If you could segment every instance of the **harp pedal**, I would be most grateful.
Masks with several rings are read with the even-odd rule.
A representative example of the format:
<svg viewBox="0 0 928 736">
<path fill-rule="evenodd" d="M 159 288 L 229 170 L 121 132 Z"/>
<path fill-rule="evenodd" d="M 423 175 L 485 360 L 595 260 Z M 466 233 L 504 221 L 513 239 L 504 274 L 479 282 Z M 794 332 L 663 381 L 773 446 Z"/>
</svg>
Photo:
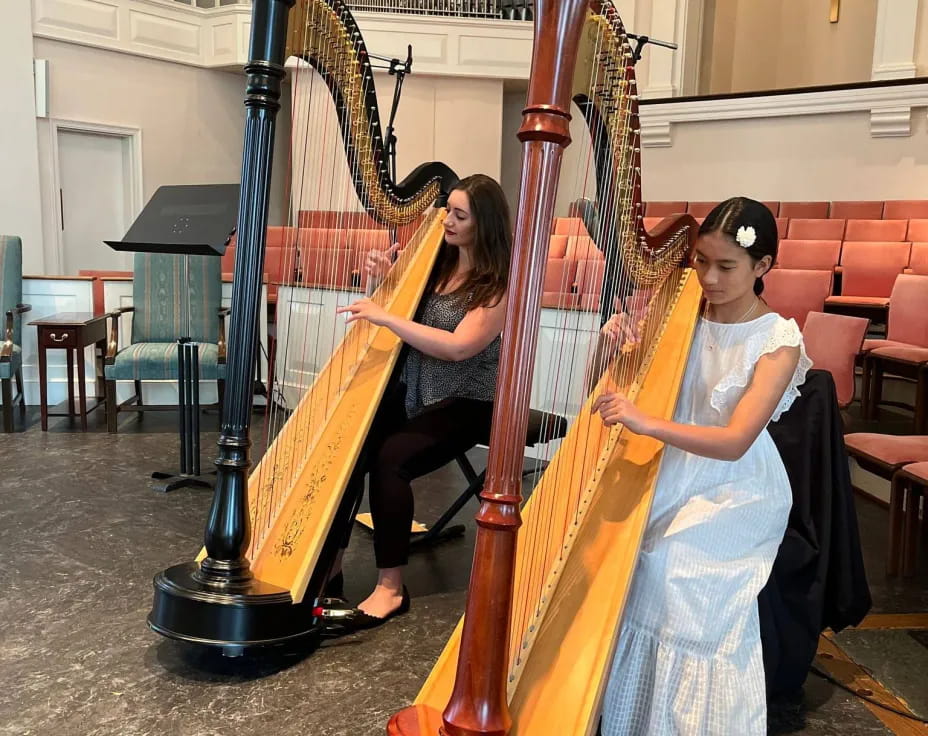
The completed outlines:
<svg viewBox="0 0 928 736">
<path fill-rule="evenodd" d="M 370 513 L 358 513 L 354 520 L 369 531 L 373 532 L 374 527 L 372 517 Z M 412 521 L 410 533 L 413 534 L 423 534 L 428 532 L 429 528 L 425 525 L 414 520 Z"/>
</svg>

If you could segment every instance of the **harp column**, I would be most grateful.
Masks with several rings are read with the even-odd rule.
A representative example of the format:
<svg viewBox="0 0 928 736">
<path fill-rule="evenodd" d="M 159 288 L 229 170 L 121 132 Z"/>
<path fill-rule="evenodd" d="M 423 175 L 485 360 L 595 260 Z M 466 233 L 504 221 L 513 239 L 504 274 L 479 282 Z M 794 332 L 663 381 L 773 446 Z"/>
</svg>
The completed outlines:
<svg viewBox="0 0 928 736">
<path fill-rule="evenodd" d="M 296 0 L 255 0 L 253 12 L 245 101 L 246 115 L 240 203 L 237 224 L 237 250 L 233 283 L 230 332 L 228 342 L 227 385 L 217 464 L 217 482 L 204 536 L 207 555 L 197 575 L 201 582 L 222 586 L 245 585 L 252 576 L 244 553 L 251 537 L 246 496 L 250 441 L 249 435 L 253 382 L 257 349 L 258 309 L 263 269 L 276 119 L 280 106 L 281 80 L 285 77 L 284 61 L 288 13 Z"/>
<path fill-rule="evenodd" d="M 508 289 L 509 297 L 498 375 L 486 479 L 476 520 L 478 529 L 453 693 L 439 723 L 442 736 L 506 736 L 512 726 L 507 697 L 510 634 L 515 568 L 517 532 L 521 524 L 520 506 L 524 449 L 541 304 L 541 295 L 563 150 L 569 143 L 571 92 L 579 42 L 588 7 L 588 0 L 535 0 L 535 40 L 527 100 L 518 136 L 523 145 L 522 174 Z M 435 734 L 436 717 L 415 706 L 395 715 L 388 725 L 388 734 L 403 736 Z"/>
</svg>

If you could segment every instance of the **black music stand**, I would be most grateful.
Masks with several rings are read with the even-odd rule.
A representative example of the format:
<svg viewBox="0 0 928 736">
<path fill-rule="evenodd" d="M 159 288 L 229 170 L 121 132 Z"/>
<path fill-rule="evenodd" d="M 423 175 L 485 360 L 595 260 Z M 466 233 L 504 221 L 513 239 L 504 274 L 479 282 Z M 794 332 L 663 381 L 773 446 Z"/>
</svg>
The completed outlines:
<svg viewBox="0 0 928 736">
<path fill-rule="evenodd" d="M 189 256 L 222 256 L 236 225 L 240 188 L 238 184 L 161 186 L 155 193 L 121 241 L 103 241 L 116 251 L 183 255 L 183 282 L 187 282 L 189 270 Z M 198 344 L 190 339 L 190 309 L 187 289 L 181 289 L 182 322 L 188 335 L 178 338 L 178 417 L 180 441 L 180 472 L 152 472 L 152 489 L 166 493 L 182 486 L 213 487 L 214 482 L 200 474 L 199 413 L 199 377 Z"/>
</svg>

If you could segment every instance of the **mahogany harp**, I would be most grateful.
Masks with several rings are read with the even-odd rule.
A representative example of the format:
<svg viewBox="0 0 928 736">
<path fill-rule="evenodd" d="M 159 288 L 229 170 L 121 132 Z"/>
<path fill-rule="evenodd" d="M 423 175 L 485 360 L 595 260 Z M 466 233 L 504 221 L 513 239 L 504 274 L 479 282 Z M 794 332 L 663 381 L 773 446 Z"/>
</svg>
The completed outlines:
<svg viewBox="0 0 928 736">
<path fill-rule="evenodd" d="M 609 1 L 535 0 L 535 38 L 531 75 L 519 138 L 523 145 L 522 176 L 510 277 L 510 298 L 503 340 L 486 482 L 477 518 L 478 531 L 465 614 L 412 706 L 393 716 L 386 730 L 393 736 L 503 736 L 507 734 L 542 736 L 595 733 L 601 697 L 650 504 L 661 455 L 661 443 L 614 427 L 610 429 L 589 412 L 592 400 L 603 391 L 621 389 L 652 415 L 672 417 L 699 308 L 700 290 L 687 265 L 696 222 L 687 216 L 665 221 L 654 235 L 643 231 L 638 118 L 632 55 L 619 16 Z M 641 340 L 588 362 L 591 392 L 526 505 L 522 507 L 523 444 L 511 439 L 525 436 L 544 278 L 564 148 L 570 143 L 571 104 L 585 122 L 591 144 L 599 223 L 591 235 L 605 254 L 604 309 L 609 312 L 614 301 L 637 326 Z"/>
<path fill-rule="evenodd" d="M 361 34 L 343 0 L 254 0 L 249 63 L 246 67 L 246 120 L 226 384 L 215 493 L 206 526 L 204 549 L 196 560 L 166 569 L 157 575 L 149 626 L 159 633 L 180 640 L 217 647 L 232 657 L 248 648 L 290 643 L 319 633 L 313 604 L 322 589 L 338 539 L 329 531 L 348 522 L 353 500 L 344 498 L 345 487 L 399 353 L 400 341 L 387 329 L 356 323 L 325 348 L 312 380 L 295 388 L 293 401 L 276 419 L 261 461 L 252 470 L 249 449 L 261 277 L 264 272 L 273 146 L 286 57 L 297 57 L 297 75 L 318 75 L 323 81 L 325 114 L 336 116 L 341 157 L 329 173 L 301 164 L 300 149 L 318 146 L 319 132 L 292 144 L 292 167 L 304 186 L 330 186 L 341 175 L 345 185 L 341 195 L 330 191 L 327 201 L 336 203 L 337 209 L 309 212 L 328 216 L 327 230 L 305 227 L 300 220 L 283 229 L 290 237 L 283 290 L 322 290 L 346 302 L 361 295 L 364 246 L 391 241 L 401 229 L 404 249 L 371 298 L 389 310 L 411 319 L 425 287 L 441 242 L 443 211 L 436 205 L 457 179 L 452 171 L 441 163 L 422 164 L 400 183 L 391 179 L 380 126 L 371 66 Z M 335 333 L 336 317 L 333 311 L 318 332 Z M 278 324 L 291 323 L 278 302 Z M 308 128 L 322 118 L 309 118 Z M 313 338 L 302 335 L 303 347 Z"/>
</svg>

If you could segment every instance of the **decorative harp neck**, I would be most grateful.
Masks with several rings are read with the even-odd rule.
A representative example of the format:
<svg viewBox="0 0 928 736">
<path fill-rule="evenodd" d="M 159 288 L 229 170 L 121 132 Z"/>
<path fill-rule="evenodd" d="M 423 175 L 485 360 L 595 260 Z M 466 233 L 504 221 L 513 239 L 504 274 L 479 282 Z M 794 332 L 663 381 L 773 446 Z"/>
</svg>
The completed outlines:
<svg viewBox="0 0 928 736">
<path fill-rule="evenodd" d="M 347 5 L 341 0 L 299 0 L 292 14 L 286 55 L 299 57 L 316 70 L 325 83 L 337 108 L 340 130 L 354 186 L 360 201 L 370 216 L 382 224 L 399 225 L 412 221 L 433 202 L 446 196 L 458 178 L 448 166 L 439 162 L 426 163 L 419 166 L 400 182 L 395 182 L 390 174 L 378 108 L 372 65 L 360 31 Z"/>
</svg>

